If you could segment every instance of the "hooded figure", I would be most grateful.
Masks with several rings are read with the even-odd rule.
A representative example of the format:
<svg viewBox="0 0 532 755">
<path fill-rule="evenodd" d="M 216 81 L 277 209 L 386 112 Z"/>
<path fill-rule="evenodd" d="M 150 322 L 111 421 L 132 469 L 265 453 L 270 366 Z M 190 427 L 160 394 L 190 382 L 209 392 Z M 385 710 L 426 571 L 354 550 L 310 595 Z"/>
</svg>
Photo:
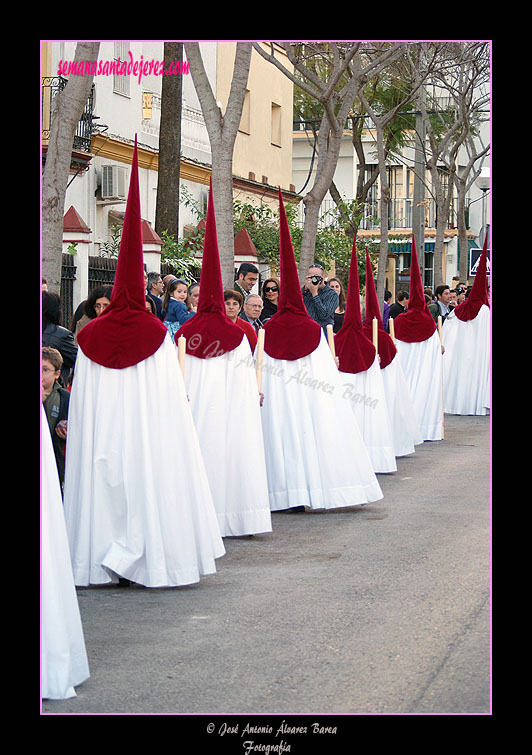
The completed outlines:
<svg viewBox="0 0 532 755">
<path fill-rule="evenodd" d="M 456 307 L 446 319 L 442 332 L 445 351 L 443 358 L 444 374 L 444 405 L 446 413 L 462 415 L 485 415 L 490 406 L 490 314 L 487 279 L 487 237 L 486 237 L 473 286 L 467 299 Z"/>
<path fill-rule="evenodd" d="M 423 440 L 441 440 L 443 436 L 442 363 L 442 354 L 440 338 L 436 324 L 428 309 L 424 296 L 414 237 L 412 243 L 410 296 L 407 312 L 399 315 L 394 319 L 395 341 L 401 364 L 412 399 Z"/>
<path fill-rule="evenodd" d="M 380 368 L 387 404 L 395 456 L 400 457 L 415 452 L 415 445 L 423 442 L 415 413 L 414 407 L 393 340 L 389 334 L 385 331 L 380 311 L 369 253 L 366 247 L 366 291 L 364 331 L 368 338 L 373 338 L 373 319 L 377 319 L 378 351 L 380 363 Z"/>
<path fill-rule="evenodd" d="M 326 509 L 365 504 L 383 498 L 382 493 L 353 413 L 347 410 L 341 378 L 320 325 L 310 318 L 305 309 L 281 193 L 279 189 L 280 217 L 280 294 L 277 312 L 264 325 L 265 337 L 262 376 L 262 388 L 265 396 L 262 413 L 270 503 L 272 511 L 304 506 L 314 509 Z"/>
<path fill-rule="evenodd" d="M 204 243 L 200 290 L 197 313 L 176 332 L 175 342 L 182 336 L 186 338 L 186 352 L 184 364 L 184 379 L 205 463 L 219 525 L 222 536 L 239 536 L 268 532 L 272 530 L 269 505 L 260 412 L 260 401 L 255 367 L 249 341 L 242 329 L 232 322 L 226 315 L 219 256 L 212 189 L 209 198 Z"/>
<path fill-rule="evenodd" d="M 135 143 L 128 199 L 113 291 L 108 308 L 80 332 L 78 357 L 70 401 L 64 494 L 65 515 L 76 585 L 111 583 L 121 577 L 148 587 L 178 586 L 198 582 L 201 575 L 215 573 L 215 560 L 225 552 L 216 518 L 212 498 L 175 348 L 167 329 L 145 306 L 137 148 Z"/>
<path fill-rule="evenodd" d="M 90 675 L 78 603 L 72 573 L 70 554 L 65 524 L 62 497 L 50 432 L 44 409 L 42 409 L 41 426 L 42 450 L 41 482 L 42 496 L 41 522 L 42 532 L 42 632 L 41 692 L 44 699 L 65 699 L 77 696 L 74 687 L 85 681 Z"/>
<path fill-rule="evenodd" d="M 356 242 L 354 239 L 351 257 L 346 308 L 342 328 L 334 335 L 335 351 L 339 361 L 339 368 L 348 405 L 353 412 L 372 463 L 375 473 L 388 473 L 397 471 L 392 432 L 378 355 L 372 340 L 365 334 L 362 324 L 360 301 L 360 293 Z"/>
</svg>

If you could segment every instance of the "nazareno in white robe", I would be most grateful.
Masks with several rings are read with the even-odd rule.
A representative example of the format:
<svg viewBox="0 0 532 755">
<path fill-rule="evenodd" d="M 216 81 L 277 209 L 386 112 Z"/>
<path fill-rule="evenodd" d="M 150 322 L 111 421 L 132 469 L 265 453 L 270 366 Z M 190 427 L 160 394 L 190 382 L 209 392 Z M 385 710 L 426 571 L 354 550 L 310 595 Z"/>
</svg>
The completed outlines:
<svg viewBox="0 0 532 755">
<path fill-rule="evenodd" d="M 444 407 L 446 413 L 460 415 L 485 415 L 490 407 L 490 308 L 483 303 L 474 319 L 463 321 L 451 313 L 446 319 L 442 329 L 442 337 L 445 350 L 443 357 L 444 379 Z"/>
<path fill-rule="evenodd" d="M 397 471 L 392 429 L 378 356 L 377 354 L 369 369 L 354 373 L 339 372 L 343 390 L 343 395 L 354 414 L 366 448 L 368 452 L 375 473 L 389 473 Z"/>
<path fill-rule="evenodd" d="M 400 362 L 400 358 L 396 354 L 389 364 L 381 370 L 381 374 L 388 406 L 390 423 L 392 429 L 395 457 L 401 457 L 415 452 L 415 446 L 424 443 L 416 416 L 413 403 Z"/>
<path fill-rule="evenodd" d="M 177 350 L 167 334 L 153 355 L 135 365 L 120 370 L 104 367 L 89 359 L 79 348 L 70 401 L 64 492 L 65 512 L 75 583 L 81 585 L 110 583 L 120 576 L 148 587 L 180 586 L 198 582 L 201 576 L 216 572 L 215 559 L 225 554 L 204 464 L 178 361 Z"/>
<path fill-rule="evenodd" d="M 331 509 L 365 504 L 382 499 L 383 495 L 354 415 L 346 402 L 342 380 L 323 333 L 318 347 L 307 356 L 292 361 L 272 358 L 264 351 L 262 374 L 262 389 L 264 401 L 261 411 L 270 501 L 270 508 L 274 511 L 300 506 L 316 509 Z"/>
<path fill-rule="evenodd" d="M 405 342 L 396 338 L 395 343 L 400 361 L 413 403 L 422 438 L 427 441 L 441 440 L 443 436 L 443 405 L 442 382 L 442 357 L 439 333 L 436 329 L 433 334 L 425 340 L 417 342 Z"/>
<path fill-rule="evenodd" d="M 89 678 L 89 667 L 77 597 L 74 584 L 58 473 L 48 423 L 43 408 L 41 420 L 42 455 L 41 472 L 41 608 L 42 625 L 41 694 L 44 699 L 68 699 L 76 696 L 75 687 Z"/>
<path fill-rule="evenodd" d="M 248 339 L 244 335 L 238 347 L 220 356 L 203 359 L 187 354 L 185 358 L 184 379 L 209 481 L 219 525 L 222 536 L 238 536 L 270 532 L 272 528 L 256 371 Z"/>
</svg>

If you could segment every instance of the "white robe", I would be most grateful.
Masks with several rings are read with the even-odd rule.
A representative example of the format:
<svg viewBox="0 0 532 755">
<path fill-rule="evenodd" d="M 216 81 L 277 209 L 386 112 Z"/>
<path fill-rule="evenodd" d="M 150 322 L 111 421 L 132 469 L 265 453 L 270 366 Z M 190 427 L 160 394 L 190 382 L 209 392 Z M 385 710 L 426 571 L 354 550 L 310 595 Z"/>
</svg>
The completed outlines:
<svg viewBox="0 0 532 755">
<path fill-rule="evenodd" d="M 427 339 L 420 342 L 405 342 L 398 339 L 395 342 L 401 364 L 414 406 L 423 439 L 428 441 L 441 440 L 443 436 L 443 405 L 442 382 L 442 359 L 441 346 L 439 334 L 437 330 Z"/>
<path fill-rule="evenodd" d="M 198 582 L 201 576 L 216 572 L 215 559 L 225 554 L 205 469 L 174 345 L 168 334 L 155 354 L 136 365 L 122 369 L 110 369 L 93 362 L 79 348 L 70 402 L 64 491 L 65 515 L 71 551 L 75 584 L 80 585 L 109 583 L 120 576 L 148 587 L 178 586 Z"/>
<path fill-rule="evenodd" d="M 472 320 L 462 321 L 452 313 L 446 319 L 442 329 L 442 334 L 445 351 L 443 358 L 444 376 L 444 402 L 445 412 L 458 415 L 485 415 L 490 407 L 490 310 L 488 306 L 482 305 L 476 317 Z"/>
<path fill-rule="evenodd" d="M 381 373 L 388 407 L 393 439 L 395 456 L 401 457 L 415 452 L 415 446 L 423 442 L 413 403 L 400 362 L 400 358 L 396 355 L 388 365 L 381 369 Z"/>
<path fill-rule="evenodd" d="M 186 354 L 184 374 L 186 388 L 195 423 L 222 536 L 239 536 L 272 531 L 269 503 L 259 397 L 255 367 L 248 339 L 244 336 L 240 345 L 226 355 L 202 359 Z"/>
<path fill-rule="evenodd" d="M 48 423 L 43 408 L 42 413 L 41 537 L 42 605 L 42 654 L 41 683 L 42 697 L 46 699 L 65 699 L 77 696 L 74 688 L 89 678 L 89 668 L 76 592 L 73 577 L 58 474 Z"/>
<path fill-rule="evenodd" d="M 341 377 L 322 332 L 320 344 L 310 355 L 294 361 L 273 359 L 265 351 L 263 363 L 262 391 L 265 397 L 262 409 L 262 420 L 270 501 L 270 508 L 274 511 L 303 505 L 312 509 L 328 509 L 365 504 L 381 499 L 383 495 L 352 410 L 347 406 Z"/>
<path fill-rule="evenodd" d="M 388 473 L 397 471 L 392 430 L 387 403 L 379 361 L 377 354 L 372 364 L 367 370 L 356 373 L 339 372 L 345 396 L 350 398 L 347 402 L 354 414 L 365 445 L 371 460 L 373 468 L 376 473 Z"/>
</svg>

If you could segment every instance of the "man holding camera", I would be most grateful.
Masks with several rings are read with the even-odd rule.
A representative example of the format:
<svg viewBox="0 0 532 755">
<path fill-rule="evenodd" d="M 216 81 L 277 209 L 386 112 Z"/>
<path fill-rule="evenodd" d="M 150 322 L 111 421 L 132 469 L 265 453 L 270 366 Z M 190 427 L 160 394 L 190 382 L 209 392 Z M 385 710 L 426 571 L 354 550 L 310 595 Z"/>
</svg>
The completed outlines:
<svg viewBox="0 0 532 755">
<path fill-rule="evenodd" d="M 339 303 L 339 297 L 336 291 L 327 285 L 325 281 L 325 271 L 323 267 L 315 264 L 310 267 L 302 291 L 304 304 L 310 317 L 322 326 L 325 334 L 327 325 L 334 323 L 334 313 Z"/>
</svg>

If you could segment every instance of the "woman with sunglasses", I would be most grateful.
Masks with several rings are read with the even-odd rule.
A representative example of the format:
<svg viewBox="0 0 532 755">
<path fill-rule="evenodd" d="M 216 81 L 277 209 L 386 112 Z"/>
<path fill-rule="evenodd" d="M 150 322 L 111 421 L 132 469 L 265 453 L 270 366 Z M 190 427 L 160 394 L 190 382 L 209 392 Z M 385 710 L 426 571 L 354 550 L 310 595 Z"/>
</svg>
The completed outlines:
<svg viewBox="0 0 532 755">
<path fill-rule="evenodd" d="M 346 298 L 342 282 L 337 278 L 334 277 L 329 279 L 328 284 L 332 288 L 338 293 L 339 299 L 339 304 L 335 311 L 334 316 L 333 332 L 337 333 L 342 327 L 345 314 L 345 308 Z"/>
<path fill-rule="evenodd" d="M 264 303 L 264 307 L 262 312 L 261 319 L 263 323 L 277 312 L 279 295 L 280 283 L 277 278 L 269 278 L 264 281 L 262 288 L 262 298 Z"/>
</svg>

